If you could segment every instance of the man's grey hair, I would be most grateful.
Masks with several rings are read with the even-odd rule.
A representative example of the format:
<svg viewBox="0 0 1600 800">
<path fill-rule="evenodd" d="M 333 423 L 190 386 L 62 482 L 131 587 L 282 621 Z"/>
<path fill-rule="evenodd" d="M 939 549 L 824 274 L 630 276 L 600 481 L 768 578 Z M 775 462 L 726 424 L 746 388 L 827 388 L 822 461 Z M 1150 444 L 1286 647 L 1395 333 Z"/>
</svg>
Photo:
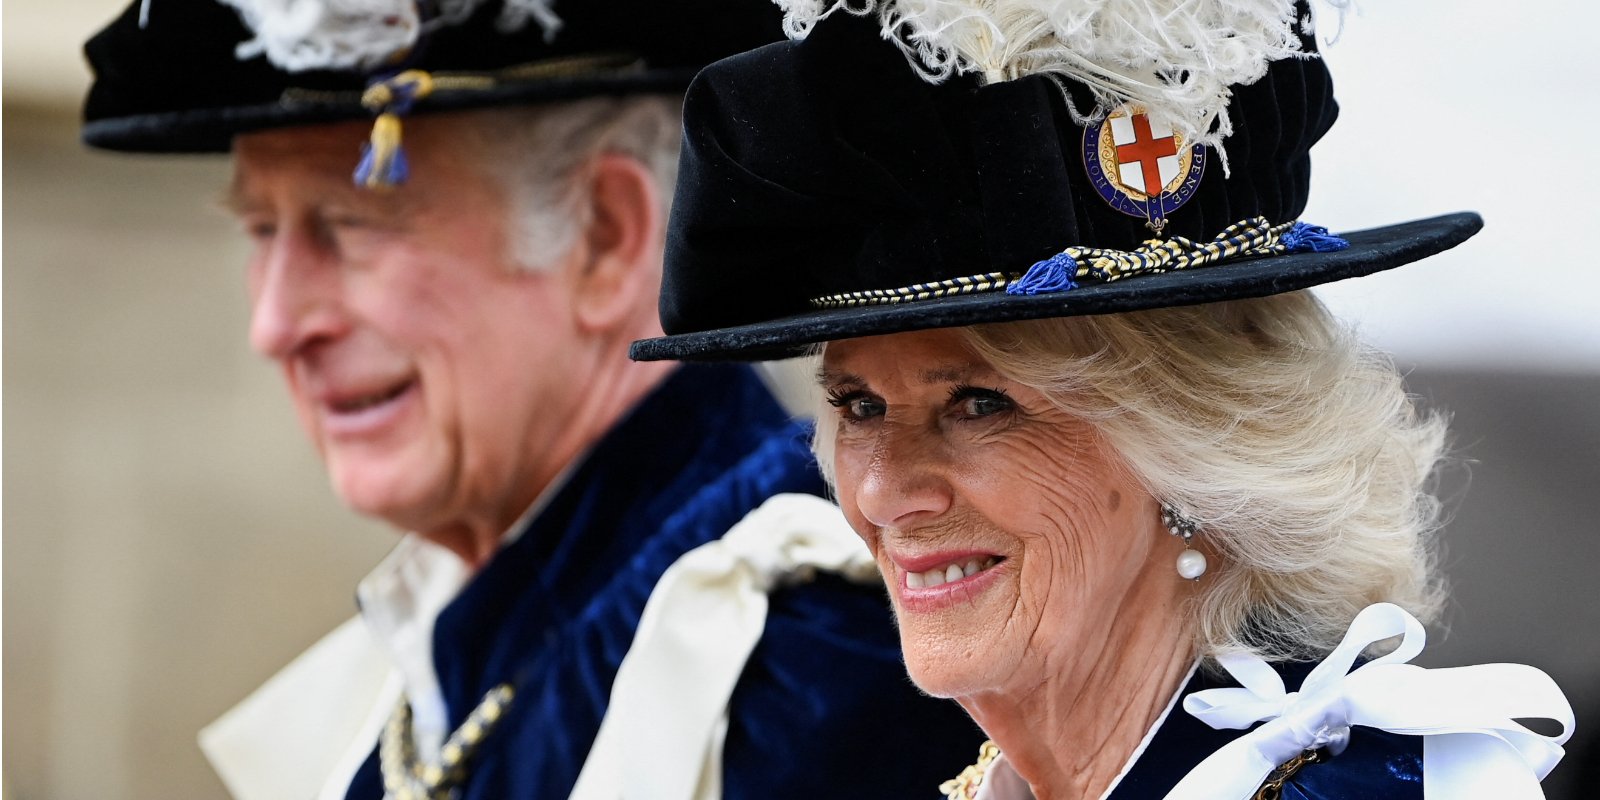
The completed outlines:
<svg viewBox="0 0 1600 800">
<path fill-rule="evenodd" d="M 651 172 L 660 190 L 663 218 L 669 210 L 677 171 L 681 126 L 682 95 L 656 95 L 613 98 L 594 98 L 547 105 L 465 112 L 460 118 L 464 128 L 461 141 L 486 175 L 499 182 L 507 195 L 509 249 L 514 262 L 532 270 L 547 267 L 569 250 L 590 221 L 588 167 L 599 154 L 616 153 L 635 158 Z"/>
</svg>

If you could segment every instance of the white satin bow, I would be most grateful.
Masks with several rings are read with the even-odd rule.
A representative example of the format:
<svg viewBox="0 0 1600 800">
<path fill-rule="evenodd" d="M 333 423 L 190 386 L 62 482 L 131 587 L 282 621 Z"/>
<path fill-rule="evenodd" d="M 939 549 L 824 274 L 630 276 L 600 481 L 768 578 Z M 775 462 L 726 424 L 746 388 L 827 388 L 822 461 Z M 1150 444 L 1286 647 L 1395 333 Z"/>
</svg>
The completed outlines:
<svg viewBox="0 0 1600 800">
<path fill-rule="evenodd" d="M 1252 796 L 1274 768 L 1306 750 L 1326 747 L 1337 754 L 1348 740 L 1350 725 L 1361 725 L 1401 734 L 1424 736 L 1424 795 L 1428 798 L 1495 798 L 1499 800 L 1527 800 L 1544 797 L 1538 784 L 1561 759 L 1574 726 L 1572 707 L 1552 680 L 1537 668 L 1515 664 L 1492 664 L 1446 669 L 1427 669 L 1406 663 L 1422 650 L 1426 636 L 1420 622 L 1398 606 L 1380 602 L 1358 613 L 1341 644 L 1310 672 L 1298 692 L 1287 692 L 1278 674 L 1259 657 L 1239 654 L 1220 656 L 1217 660 L 1244 688 L 1210 689 L 1186 696 L 1183 709 L 1214 728 L 1245 729 L 1258 722 L 1266 723 L 1229 743 L 1197 766 L 1166 796 L 1168 800 L 1241 800 Z M 1396 636 L 1403 637 L 1394 651 L 1350 671 L 1359 655 L 1372 644 Z M 1561 734 L 1540 736 L 1514 720 L 1544 717 L 1562 724 Z"/>
<path fill-rule="evenodd" d="M 749 656 L 763 633 L 768 607 L 768 591 L 784 580 L 804 580 L 817 569 L 839 573 L 855 582 L 881 581 L 871 554 L 832 503 L 810 495 L 782 494 L 768 499 L 720 538 L 686 553 L 663 574 L 647 602 L 632 646 L 621 664 L 612 689 L 610 705 L 569 800 L 713 800 L 721 797 L 721 751 L 727 728 L 729 699 Z"/>
</svg>

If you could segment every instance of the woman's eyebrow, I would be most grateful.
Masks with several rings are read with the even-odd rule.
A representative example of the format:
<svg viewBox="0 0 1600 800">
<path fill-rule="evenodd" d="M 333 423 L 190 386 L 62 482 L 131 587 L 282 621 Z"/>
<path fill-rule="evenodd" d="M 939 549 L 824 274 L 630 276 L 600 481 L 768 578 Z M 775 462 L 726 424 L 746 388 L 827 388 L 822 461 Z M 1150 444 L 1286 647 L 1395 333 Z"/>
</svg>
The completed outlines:
<svg viewBox="0 0 1600 800">
<path fill-rule="evenodd" d="M 822 366 L 817 372 L 815 377 L 818 384 L 824 386 L 847 384 L 865 385 L 866 381 L 856 374 L 834 370 Z"/>
<path fill-rule="evenodd" d="M 946 365 L 938 367 L 922 370 L 918 374 L 918 381 L 925 385 L 930 385 L 952 383 L 968 383 L 977 371 L 972 365 Z"/>
<path fill-rule="evenodd" d="M 923 370 L 918 373 L 918 382 L 925 385 L 932 385 L 954 383 L 967 383 L 979 377 L 992 377 L 996 374 L 986 367 L 962 364 L 941 366 Z M 857 374 L 823 367 L 816 372 L 816 380 L 820 386 L 850 384 L 865 385 L 869 382 Z"/>
</svg>

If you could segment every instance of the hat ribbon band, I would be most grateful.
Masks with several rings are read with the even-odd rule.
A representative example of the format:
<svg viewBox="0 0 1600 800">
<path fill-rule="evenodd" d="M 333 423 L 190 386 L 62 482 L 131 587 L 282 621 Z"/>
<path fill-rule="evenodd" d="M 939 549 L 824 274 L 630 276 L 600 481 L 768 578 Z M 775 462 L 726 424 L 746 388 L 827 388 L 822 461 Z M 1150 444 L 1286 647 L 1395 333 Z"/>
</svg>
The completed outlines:
<svg viewBox="0 0 1600 800">
<path fill-rule="evenodd" d="M 369 142 L 363 146 L 362 156 L 353 176 L 356 185 L 368 189 L 390 189 L 404 183 L 409 178 L 409 163 L 402 145 L 402 116 L 411 112 L 413 105 L 438 91 L 486 91 L 503 82 L 556 79 L 600 72 L 609 69 L 621 69 L 638 63 L 637 59 L 627 55 L 598 54 L 534 62 L 508 68 L 492 74 L 438 74 L 418 69 L 410 69 L 373 80 L 360 97 L 361 105 L 376 114 Z"/>
<path fill-rule="evenodd" d="M 618 52 L 555 57 L 482 72 L 454 71 L 430 71 L 435 93 L 486 91 L 518 83 L 577 78 L 637 72 L 644 68 L 644 63 L 638 56 Z M 365 98 L 367 91 L 309 89 L 302 87 L 288 87 L 282 91 L 278 101 L 280 105 L 291 106 L 307 104 L 336 105 L 359 101 Z"/>
<path fill-rule="evenodd" d="M 957 295 L 1004 290 L 1007 294 L 1028 296 L 1068 291 L 1082 284 L 1107 283 L 1127 278 L 1200 267 L 1237 259 L 1305 252 L 1328 252 L 1346 249 L 1348 242 L 1319 226 L 1296 221 L 1273 225 L 1260 216 L 1234 223 L 1209 241 L 1198 241 L 1179 236 L 1148 240 L 1132 251 L 1075 246 L 1034 264 L 1024 273 L 990 272 L 891 289 L 869 290 L 830 295 L 810 300 L 811 307 L 824 309 L 893 304 Z"/>
</svg>

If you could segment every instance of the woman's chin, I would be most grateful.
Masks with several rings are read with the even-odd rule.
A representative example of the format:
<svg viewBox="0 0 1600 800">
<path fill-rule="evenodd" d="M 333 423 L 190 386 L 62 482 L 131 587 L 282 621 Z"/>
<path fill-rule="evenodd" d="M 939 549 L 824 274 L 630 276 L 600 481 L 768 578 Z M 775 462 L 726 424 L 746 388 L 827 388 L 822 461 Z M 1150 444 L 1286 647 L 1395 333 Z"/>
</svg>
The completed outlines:
<svg viewBox="0 0 1600 800">
<path fill-rule="evenodd" d="M 965 681 L 951 680 L 951 676 L 938 673 L 927 675 L 916 669 L 909 669 L 910 676 L 913 683 L 918 689 L 929 696 L 942 699 L 954 699 L 972 694 L 964 689 Z"/>
<path fill-rule="evenodd" d="M 908 674 L 917 687 L 931 696 L 943 698 L 957 698 L 999 689 L 1012 667 L 990 645 L 971 636 L 957 637 L 935 634 L 924 635 L 901 628 L 902 643 Z"/>
</svg>

